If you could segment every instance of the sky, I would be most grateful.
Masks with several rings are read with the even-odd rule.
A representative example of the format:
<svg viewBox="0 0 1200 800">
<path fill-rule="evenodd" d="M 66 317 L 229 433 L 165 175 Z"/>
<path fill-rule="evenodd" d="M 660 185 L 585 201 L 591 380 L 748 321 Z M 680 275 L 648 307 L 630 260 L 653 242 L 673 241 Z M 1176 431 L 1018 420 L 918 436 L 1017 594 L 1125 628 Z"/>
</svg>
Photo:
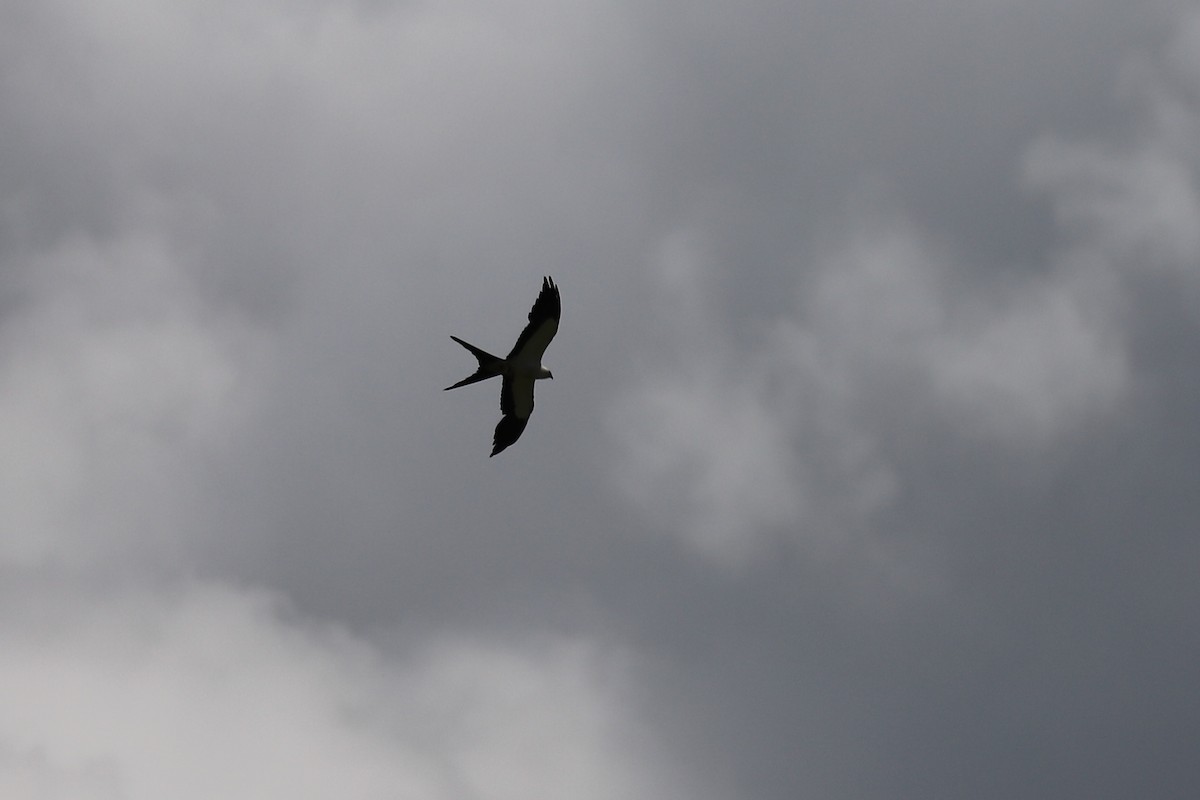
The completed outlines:
<svg viewBox="0 0 1200 800">
<path fill-rule="evenodd" d="M 1200 4 L 1178 0 L 809 0 L 797 3 L 587 0 L 0 0 L 0 797 L 45 800 L 396 798 L 401 800 L 927 798 L 1194 798 L 1200 785 L 1200 536 Z M 498 385 L 441 391 L 475 367 L 450 334 L 503 353 L 520 331 L 545 274 L 560 284 L 564 311 L 530 423 L 519 443 L 490 460 Z"/>
</svg>

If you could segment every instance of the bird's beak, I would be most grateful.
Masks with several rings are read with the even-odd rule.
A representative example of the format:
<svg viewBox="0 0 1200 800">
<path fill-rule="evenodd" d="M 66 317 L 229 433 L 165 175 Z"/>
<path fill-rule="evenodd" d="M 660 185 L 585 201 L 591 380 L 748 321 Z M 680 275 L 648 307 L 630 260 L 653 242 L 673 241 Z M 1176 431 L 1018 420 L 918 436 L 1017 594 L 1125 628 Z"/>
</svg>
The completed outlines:
<svg viewBox="0 0 1200 800">
<path fill-rule="evenodd" d="M 551 379 L 555 378 L 554 377 L 552 373 L 549 373 L 548 377 Z"/>
</svg>

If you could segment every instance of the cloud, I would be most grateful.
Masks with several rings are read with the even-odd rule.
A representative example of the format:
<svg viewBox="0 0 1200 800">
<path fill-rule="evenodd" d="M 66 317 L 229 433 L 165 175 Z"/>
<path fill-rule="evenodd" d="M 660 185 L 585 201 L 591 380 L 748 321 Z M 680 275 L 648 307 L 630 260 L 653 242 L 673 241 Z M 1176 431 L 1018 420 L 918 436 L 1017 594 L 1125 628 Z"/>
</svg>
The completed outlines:
<svg viewBox="0 0 1200 800">
<path fill-rule="evenodd" d="M 445 331 L 443 293 L 499 283 L 532 261 L 548 219 L 583 232 L 605 208 L 573 186 L 622 187 L 602 133 L 620 129 L 580 88 L 613 92 L 595 63 L 623 36 L 618 19 L 603 5 L 522 4 L 515 17 L 470 4 L 435 10 L 403 4 L 132 4 L 5 6 L 0 114 L 7 127 L 0 227 L 0 570 L 8 593 L 0 619 L 0 793 L 49 797 L 655 797 L 683 794 L 652 731 L 639 717 L 633 652 L 589 636 L 491 636 L 444 619 L 416 634 L 404 626 L 423 611 L 387 600 L 370 611 L 385 630 L 366 632 L 343 603 L 328 626 L 311 622 L 312 606 L 352 585 L 408 586 L 435 572 L 441 554 L 475 567 L 456 550 L 474 531 L 422 523 L 416 464 L 437 464 L 408 448 L 449 427 L 434 404 L 442 383 L 427 362 L 444 365 L 428 331 Z M 284 572 L 297 562 L 321 584 L 311 592 Z M 444 553 L 413 557 L 423 537 L 451 543 Z M 562 170 L 531 168 L 553 150 Z M 456 593 L 469 582 L 465 572 L 441 590 Z M 445 264 L 483 264 L 478 275 Z M 401 627 L 394 650 L 380 643 Z"/>
<path fill-rule="evenodd" d="M 748 349 L 737 347 L 703 299 L 704 283 L 700 271 L 674 270 L 684 327 L 673 362 L 690 366 L 676 370 L 662 363 L 630 393 L 614 416 L 614 430 L 624 430 L 626 457 L 617 470 L 632 500 L 652 511 L 681 506 L 691 511 L 672 528 L 717 559 L 743 559 L 758 541 L 778 536 L 810 546 L 862 530 L 864 522 L 905 488 L 886 450 L 905 430 L 939 432 L 979 446 L 1001 448 L 1035 458 L 1063 437 L 1082 432 L 1111 412 L 1126 390 L 1128 371 L 1106 274 L 1062 266 L 1012 287 L 959 286 L 954 263 L 909 223 L 872 219 L 856 227 L 847 242 L 816 264 L 796 289 L 801 298 L 792 315 L 771 321 Z"/>
<path fill-rule="evenodd" d="M 205 305 L 190 282 L 177 254 L 155 234 L 134 234 L 102 242 L 80 234 L 13 266 L 29 276 L 23 307 L 5 316 L 0 365 L 0 562 L 27 567 L 50 563 L 94 567 L 132 558 L 173 559 L 181 542 L 197 531 L 188 524 L 190 495 L 200 474 L 195 467 L 228 444 L 253 397 L 251 372 L 263 341 L 243 320 Z"/>
<path fill-rule="evenodd" d="M 692 269 L 671 268 L 679 311 L 673 350 L 630 392 L 614 416 L 614 431 L 636 419 L 622 436 L 626 455 L 615 470 L 631 501 L 712 557 L 736 562 L 775 537 L 810 544 L 861 530 L 865 518 L 903 496 L 905 488 L 896 448 L 906 435 L 949 436 L 972 448 L 995 448 L 1002 457 L 1036 463 L 1061 442 L 1084 436 L 1121 412 L 1132 389 L 1136 292 L 1148 282 L 1166 282 L 1194 295 L 1200 260 L 1200 196 L 1197 191 L 1195 71 L 1185 54 L 1198 28 L 1189 17 L 1159 68 L 1138 60 L 1126 72 L 1127 96 L 1149 113 L 1132 146 L 1113 146 L 1044 136 L 1028 144 L 1018 173 L 1030 204 L 1044 197 L 1053 209 L 1057 236 L 1041 251 L 1034 269 L 1008 268 L 999 279 L 944 242 L 895 200 L 846 217 L 842 239 L 794 266 L 796 304 L 752 332 L 730 330 L 711 299 L 713 263 Z M 692 237 L 706 237 L 705 216 L 692 225 Z M 685 253 L 674 260 L 700 262 L 703 257 Z M 690 512 L 663 523 L 677 507 Z"/>
<path fill-rule="evenodd" d="M 333 625 L 315 626 L 298 621 L 274 596 L 194 582 L 162 593 L 127 592 L 81 604 L 77 598 L 43 594 L 23 611 L 6 610 L 0 622 L 6 644 L 0 663 L 0 786 L 37 787 L 46 797 L 201 798 L 213 796 L 267 798 L 327 797 L 520 798 L 534 793 L 557 797 L 657 797 L 669 789 L 648 756 L 646 733 L 633 707 L 627 656 L 581 641 L 551 639 L 521 648 L 448 637 L 405 657 L 390 655 Z"/>
<path fill-rule="evenodd" d="M 1041 449 L 1106 412 L 1122 395 L 1127 378 L 1122 344 L 1113 334 L 1113 303 L 1107 296 L 1103 273 L 1054 269 L 1048 275 L 1028 278 L 1014 286 L 970 286 L 954 276 L 965 271 L 907 225 L 893 223 L 862 231 L 848 247 L 821 268 L 812 283 L 806 313 L 819 346 L 829 352 L 828 360 L 849 376 L 860 398 L 878 392 L 899 405 L 898 413 L 923 426 L 945 426 L 953 435 L 1007 447 L 1028 445 Z"/>
<path fill-rule="evenodd" d="M 619 480 L 626 491 L 649 509 L 663 512 L 664 523 L 681 503 L 688 511 L 682 530 L 703 551 L 719 559 L 741 560 L 755 531 L 791 520 L 797 511 L 797 464 L 779 431 L 772 397 L 766 396 L 769 365 L 761 361 L 733 362 L 730 350 L 704 321 L 703 267 L 702 245 L 682 231 L 664 241 L 656 266 L 660 292 L 681 323 L 681 330 L 671 331 L 687 349 L 689 366 L 682 375 L 656 374 L 645 377 L 641 385 L 618 404 L 608 420 L 630 455 L 620 470 Z"/>
<path fill-rule="evenodd" d="M 1137 128 L 1130 141 L 1079 140 L 1048 136 L 1030 146 L 1024 162 L 1023 177 L 1026 186 L 1049 197 L 1055 217 L 1068 235 L 1068 258 L 1093 261 L 1097 270 L 1109 270 L 1129 284 L 1145 278 L 1174 280 L 1184 290 L 1195 291 L 1199 272 L 1195 266 L 1200 255 L 1200 195 L 1197 188 L 1200 153 L 1195 146 L 1195 134 L 1200 128 L 1200 112 L 1196 100 L 1200 77 L 1180 55 L 1200 40 L 1200 14 L 1185 17 L 1165 57 L 1156 61 L 1130 60 L 1125 71 L 1125 101 L 1140 112 Z"/>
<path fill-rule="evenodd" d="M 78 797 L 412 795 L 433 798 L 543 796 L 832 797 L 1136 795 L 1150 774 L 1175 787 L 1195 784 L 1185 745 L 1196 725 L 1185 697 L 1195 660 L 1195 519 L 1197 22 L 1174 2 L 959 2 L 714 6 L 591 2 L 253 2 L 17 0 L 0 5 L 0 607 L 0 795 Z M 564 287 L 564 325 L 547 356 L 559 379 L 539 391 L 537 416 L 510 459 L 486 459 L 496 391 L 442 394 L 463 368 L 450 332 L 484 344 L 512 341 L 544 272 Z"/>
</svg>

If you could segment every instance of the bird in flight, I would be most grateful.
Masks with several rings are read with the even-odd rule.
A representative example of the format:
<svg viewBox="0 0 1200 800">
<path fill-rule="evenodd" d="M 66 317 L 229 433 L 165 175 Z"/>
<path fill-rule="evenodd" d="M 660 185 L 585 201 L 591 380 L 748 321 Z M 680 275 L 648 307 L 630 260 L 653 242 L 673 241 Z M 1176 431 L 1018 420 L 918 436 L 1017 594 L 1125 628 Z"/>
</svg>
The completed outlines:
<svg viewBox="0 0 1200 800">
<path fill-rule="evenodd" d="M 475 373 L 445 389 L 446 391 L 497 376 L 502 376 L 500 404 L 503 416 L 494 433 L 492 457 L 512 445 L 521 435 L 534 408 L 534 383 L 536 379 L 553 378 L 552 373 L 540 363 L 543 353 L 557 332 L 561 308 L 559 290 L 551 278 L 545 276 L 540 293 L 529 314 L 528 323 L 506 358 L 501 359 L 455 336 L 450 337 L 470 352 L 478 361 L 478 368 Z"/>
</svg>

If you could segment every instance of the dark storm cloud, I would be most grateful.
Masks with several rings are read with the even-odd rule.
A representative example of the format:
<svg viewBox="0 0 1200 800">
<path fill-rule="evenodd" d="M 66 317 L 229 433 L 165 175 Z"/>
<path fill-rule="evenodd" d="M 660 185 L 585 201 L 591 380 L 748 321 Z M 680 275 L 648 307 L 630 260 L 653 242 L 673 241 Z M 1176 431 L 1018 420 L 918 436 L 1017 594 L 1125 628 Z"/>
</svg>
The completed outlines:
<svg viewBox="0 0 1200 800">
<path fill-rule="evenodd" d="M 1190 687 L 1198 651 L 1194 565 L 1197 370 L 1196 25 L 1187 5 L 1002 2 L 617 6 L 601 3 L 10 3 L 0 15 L 0 153 L 0 455 L 2 607 L 0 786 L 15 796 L 275 796 L 350 790 L 442 797 L 667 797 L 1187 796 L 1197 777 L 1186 749 L 1200 721 Z M 563 287 L 563 328 L 545 357 L 555 373 L 518 448 L 487 460 L 497 390 L 441 394 L 464 366 L 451 332 L 486 346 L 513 340 L 546 272 Z"/>
<path fill-rule="evenodd" d="M 656 523 L 720 559 L 740 561 L 756 550 L 779 563 L 778 541 L 792 541 L 805 552 L 794 572 L 756 571 L 758 604 L 743 599 L 749 644 L 730 635 L 697 660 L 717 662 L 705 694 L 727 698 L 690 729 L 726 731 L 713 739 L 742 742 L 754 728 L 762 746 L 733 761 L 755 796 L 786 796 L 801 784 L 835 796 L 1018 795 L 1122 796 L 1142 785 L 1180 797 L 1196 782 L 1173 737 L 1196 725 L 1182 678 L 1198 646 L 1188 627 L 1197 599 L 1171 564 L 1193 561 L 1196 509 L 1179 482 L 1196 476 L 1191 422 L 1179 416 L 1179 360 L 1168 375 L 1151 366 L 1194 345 L 1196 316 L 1162 293 L 1195 297 L 1196 163 L 1187 135 L 1195 121 L 1186 53 L 1193 25 L 1185 21 L 1164 63 L 1148 68 L 1141 33 L 1112 16 L 1067 16 L 1077 28 L 1065 40 L 1058 24 L 1043 25 L 1013 46 L 1000 105 L 944 91 L 907 124 L 929 123 L 929 137 L 905 137 L 905 111 L 886 116 L 896 156 L 863 168 L 840 166 L 843 200 L 882 182 L 885 191 L 850 209 L 810 254 L 779 236 L 772 256 L 791 269 L 767 281 L 774 301 L 755 305 L 754 325 L 712 311 L 750 283 L 768 243 L 729 255 L 720 200 L 693 217 L 685 241 L 700 243 L 658 258 L 661 291 L 695 312 L 679 321 L 675 352 L 613 421 L 617 435 L 640 407 L 647 421 L 632 430 L 619 480 Z M 1092 35 L 1120 35 L 1132 52 L 1100 66 L 1122 89 L 1123 103 L 1085 101 L 1098 87 L 1071 83 L 1068 54 Z M 974 74 L 997 50 L 968 53 L 936 44 L 904 51 L 922 63 L 950 55 L 958 76 Z M 979 113 L 1008 108 L 1006 144 L 980 134 Z M 885 79 L 915 97 L 936 83 L 897 69 Z M 1033 79 L 1017 57 L 1060 70 Z M 1156 430 L 1184 431 L 1178 446 L 1163 446 Z M 1081 139 L 1080 118 L 1104 125 Z M 1029 26 L 1057 20 L 1030 9 Z M 1036 112 L 1061 100 L 1069 114 Z M 1056 80 L 1086 91 L 1065 98 Z M 840 609 L 810 616 L 833 597 Z M 988 98 L 989 83 L 962 85 Z"/>
</svg>

